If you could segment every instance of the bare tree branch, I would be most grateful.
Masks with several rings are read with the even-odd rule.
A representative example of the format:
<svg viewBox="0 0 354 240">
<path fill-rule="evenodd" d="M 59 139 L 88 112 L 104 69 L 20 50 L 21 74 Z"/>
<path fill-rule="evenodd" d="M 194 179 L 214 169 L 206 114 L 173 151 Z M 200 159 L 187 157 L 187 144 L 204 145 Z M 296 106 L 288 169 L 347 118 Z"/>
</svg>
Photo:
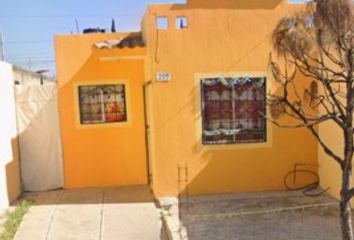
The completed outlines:
<svg viewBox="0 0 354 240">
<path fill-rule="evenodd" d="M 353 227 L 351 221 L 351 212 L 350 199 L 354 197 L 354 189 L 352 185 L 352 161 L 354 154 L 354 129 L 353 125 L 354 103 L 354 9 L 352 0 L 317 0 L 309 4 L 307 10 L 285 17 L 280 20 L 273 33 L 273 46 L 277 53 L 284 58 L 285 64 L 283 70 L 270 58 L 270 64 L 271 70 L 275 80 L 283 92 L 268 95 L 268 101 L 282 106 L 283 114 L 299 122 L 293 125 L 285 124 L 273 119 L 267 119 L 278 127 L 293 128 L 305 127 L 310 131 L 326 154 L 341 166 L 341 175 L 340 210 L 342 236 L 343 240 L 354 240 Z M 328 121 L 335 123 L 339 130 L 338 138 L 342 138 L 344 143 L 343 154 L 337 155 L 338 149 L 333 149 L 325 143 L 324 139 L 318 131 L 317 126 Z M 320 86 L 321 93 L 317 92 L 318 87 L 311 83 L 310 88 L 304 91 L 304 97 L 299 91 L 295 76 L 289 73 L 289 69 L 293 69 L 293 73 L 300 73 L 303 81 L 313 81 Z M 309 19 L 313 19 L 312 23 Z"/>
</svg>

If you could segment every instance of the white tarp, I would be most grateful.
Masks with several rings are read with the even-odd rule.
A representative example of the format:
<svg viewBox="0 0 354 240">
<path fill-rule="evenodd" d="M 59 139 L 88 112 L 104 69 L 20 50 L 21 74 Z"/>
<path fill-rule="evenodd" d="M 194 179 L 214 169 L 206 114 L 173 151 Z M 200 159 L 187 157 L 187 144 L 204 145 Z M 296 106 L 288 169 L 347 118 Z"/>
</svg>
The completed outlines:
<svg viewBox="0 0 354 240">
<path fill-rule="evenodd" d="M 17 116 L 19 136 L 21 165 L 23 187 L 25 191 L 44 191 L 63 187 L 63 169 L 62 150 L 60 132 L 56 85 L 23 85 L 15 86 L 15 94 L 17 109 Z"/>
</svg>

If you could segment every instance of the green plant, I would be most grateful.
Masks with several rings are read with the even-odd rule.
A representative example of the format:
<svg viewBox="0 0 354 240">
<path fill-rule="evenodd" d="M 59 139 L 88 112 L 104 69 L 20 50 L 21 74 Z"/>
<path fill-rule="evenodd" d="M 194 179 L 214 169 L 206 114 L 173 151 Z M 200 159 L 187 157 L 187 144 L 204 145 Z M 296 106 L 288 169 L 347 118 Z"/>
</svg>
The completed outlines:
<svg viewBox="0 0 354 240">
<path fill-rule="evenodd" d="M 28 200 L 23 200 L 15 209 L 13 212 L 8 213 L 7 220 L 4 227 L 4 231 L 0 236 L 0 240 L 12 240 L 15 235 L 18 228 L 24 216 L 28 211 L 30 207 L 32 204 L 32 202 Z"/>
</svg>

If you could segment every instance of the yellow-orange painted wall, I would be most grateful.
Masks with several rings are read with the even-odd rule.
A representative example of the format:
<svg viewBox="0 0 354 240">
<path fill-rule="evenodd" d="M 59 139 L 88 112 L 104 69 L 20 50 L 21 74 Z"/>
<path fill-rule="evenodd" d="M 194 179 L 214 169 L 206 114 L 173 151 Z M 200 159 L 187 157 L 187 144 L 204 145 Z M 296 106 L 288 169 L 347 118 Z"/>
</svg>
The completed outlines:
<svg viewBox="0 0 354 240">
<path fill-rule="evenodd" d="M 341 170 L 339 164 L 326 154 L 320 144 L 318 144 L 319 170 L 320 182 L 322 189 L 328 189 L 328 193 L 329 193 L 336 198 L 339 199 L 340 195 L 342 179 Z M 344 136 L 343 131 L 337 124 L 332 121 L 328 121 L 319 125 L 319 135 L 326 146 L 327 146 L 338 156 L 343 159 L 344 157 Z M 329 68 L 333 69 L 337 69 L 338 67 L 336 64 L 329 60 L 325 59 L 325 63 Z M 346 105 L 345 98 L 340 98 L 338 99 L 343 102 L 343 106 Z M 341 86 L 341 91 L 346 92 L 346 86 Z M 322 113 L 326 113 L 326 109 L 321 109 Z M 322 90 L 323 95 L 323 88 L 321 87 L 318 89 Z M 354 199 L 352 199 L 352 204 L 354 203 Z M 354 184 L 354 179 L 351 183 Z"/>
<path fill-rule="evenodd" d="M 57 64 L 57 73 L 59 92 L 59 101 L 64 160 L 65 188 L 91 187 L 139 184 L 147 184 L 147 166 L 145 140 L 144 105 L 143 93 L 144 77 L 144 62 L 142 58 L 145 53 L 145 49 L 140 47 L 135 48 L 113 49 L 98 50 L 92 44 L 112 39 L 118 39 L 127 34 L 89 34 L 87 35 L 68 35 L 55 37 L 55 45 Z M 126 98 L 128 122 L 123 123 L 105 124 L 88 126 L 79 124 L 78 86 L 89 84 L 106 84 L 108 83 L 124 83 L 126 87 Z M 126 59 L 127 55 L 131 58 Z"/>
<path fill-rule="evenodd" d="M 325 189 L 329 188 L 328 192 L 334 197 L 339 198 L 340 191 L 341 185 L 341 173 L 339 165 L 332 159 L 324 153 L 324 152 L 319 144 L 318 148 L 319 164 L 320 165 L 319 169 L 319 173 L 321 181 L 321 187 Z M 341 129 L 333 123 L 327 122 L 329 123 L 324 123 L 319 126 L 319 131 L 320 135 L 328 147 L 329 146 L 338 156 L 342 157 L 344 150 L 343 137 Z"/>
<path fill-rule="evenodd" d="M 202 146 L 201 141 L 200 89 L 199 80 L 203 76 L 263 75 L 267 77 L 268 90 L 277 91 L 276 86 L 267 71 L 269 56 L 271 49 L 271 33 L 280 18 L 298 7 L 288 5 L 286 1 L 276 0 L 265 1 L 261 0 L 242 1 L 238 0 L 202 1 L 190 0 L 188 5 L 150 5 L 144 17 L 142 26 L 147 46 L 146 69 L 146 81 L 153 81 L 148 86 L 146 92 L 150 145 L 149 149 L 153 176 L 153 188 L 156 196 L 174 196 L 178 194 L 178 165 L 188 165 L 188 185 L 190 194 L 201 194 L 284 189 L 283 178 L 293 168 L 295 163 L 317 164 L 317 143 L 306 129 L 281 129 L 268 124 L 268 142 L 261 144 L 243 144 L 227 146 Z M 157 16 L 167 16 L 170 24 L 167 30 L 157 30 L 155 24 Z M 178 15 L 188 17 L 188 29 L 176 29 L 175 19 Z M 159 70 L 171 73 L 171 80 L 167 82 L 156 82 L 156 74 Z M 310 169 L 317 171 L 317 167 L 313 165 Z M 181 183 L 183 190 L 186 185 Z"/>
<path fill-rule="evenodd" d="M 17 137 L 12 139 L 11 141 L 13 157 L 12 161 L 7 164 L 5 168 L 7 187 L 7 191 L 9 203 L 13 203 L 21 194 L 22 193 L 21 172 L 20 163 L 19 148 L 18 135 Z"/>
<path fill-rule="evenodd" d="M 324 152 L 322 147 L 318 144 L 319 168 L 319 173 L 321 181 L 321 187 L 328 190 L 329 193 L 336 198 L 339 199 L 340 195 L 342 179 L 342 174 L 339 164 Z M 338 156 L 343 159 L 344 157 L 344 137 L 343 130 L 334 122 L 330 121 L 319 125 L 319 134 L 323 142 Z M 327 60 L 326 65 L 335 70 L 338 67 L 333 63 Z M 343 105 L 346 105 L 343 98 L 338 99 L 343 102 Z M 343 91 L 345 92 L 346 87 L 342 86 Z M 354 203 L 354 199 L 352 199 L 352 203 Z M 354 184 L 354 179 L 351 183 Z M 325 111 L 323 108 L 322 110 L 324 113 Z"/>
</svg>

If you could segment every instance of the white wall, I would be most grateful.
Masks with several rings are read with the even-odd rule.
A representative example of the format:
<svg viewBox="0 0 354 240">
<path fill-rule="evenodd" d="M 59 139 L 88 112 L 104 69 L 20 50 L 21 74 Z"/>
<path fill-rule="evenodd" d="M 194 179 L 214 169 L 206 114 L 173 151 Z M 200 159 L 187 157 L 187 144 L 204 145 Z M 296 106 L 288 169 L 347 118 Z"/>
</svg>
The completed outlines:
<svg viewBox="0 0 354 240">
<path fill-rule="evenodd" d="M 15 161 L 18 161 L 18 155 L 14 152 L 19 150 L 13 148 L 14 142 L 16 143 L 17 134 L 16 119 L 15 104 L 13 82 L 13 76 L 12 65 L 0 61 L 0 208 L 7 207 L 9 204 L 9 198 L 11 198 L 8 193 L 19 192 L 19 180 L 12 183 L 8 181 L 9 178 L 18 177 L 16 176 L 19 172 L 19 169 L 15 169 L 15 173 L 9 171 L 9 164 Z M 11 172 L 12 176 L 8 176 Z M 10 188 L 17 188 L 15 189 L 8 189 Z"/>
<path fill-rule="evenodd" d="M 43 84 L 46 85 L 51 85 L 55 86 L 56 84 L 56 82 L 52 78 L 45 76 L 41 76 L 40 74 L 26 70 L 16 66 L 13 66 L 13 80 L 17 82 L 21 85 L 40 85 L 41 81 L 41 77 L 43 80 Z"/>
</svg>

